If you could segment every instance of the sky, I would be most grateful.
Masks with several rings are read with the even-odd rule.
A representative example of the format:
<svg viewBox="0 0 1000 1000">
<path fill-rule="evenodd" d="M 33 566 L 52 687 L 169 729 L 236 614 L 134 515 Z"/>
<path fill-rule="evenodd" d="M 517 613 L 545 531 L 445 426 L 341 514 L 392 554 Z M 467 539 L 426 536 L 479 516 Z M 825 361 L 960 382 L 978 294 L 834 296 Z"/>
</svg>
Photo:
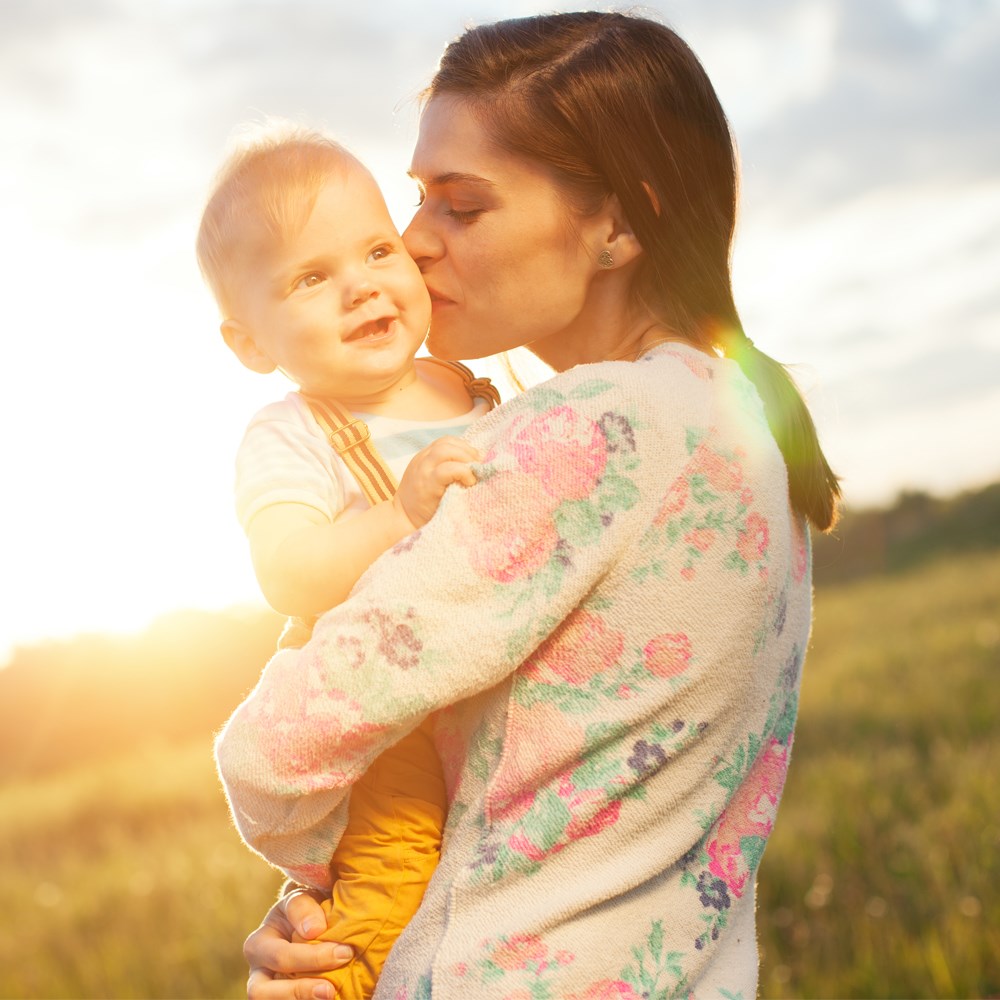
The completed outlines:
<svg viewBox="0 0 1000 1000">
<path fill-rule="evenodd" d="M 339 0 L 0 0 L 0 332 L 0 453 L 5 485 L 0 491 L 0 663 L 15 646 L 86 632 L 136 630 L 177 607 L 221 608 L 261 602 L 232 505 L 232 462 L 245 423 L 257 408 L 289 391 L 280 375 L 261 377 L 240 368 L 218 336 L 218 317 L 193 260 L 193 238 L 210 180 L 239 124 L 279 115 L 330 129 L 374 169 L 400 227 L 413 211 L 415 192 L 405 174 L 417 127 L 417 99 L 447 41 L 473 23 L 580 6 L 519 0 L 350 3 Z M 661 0 L 638 9 L 670 24 L 694 47 L 716 86 L 739 142 L 743 169 L 742 208 L 734 260 L 736 299 L 750 336 L 769 354 L 793 366 L 851 508 L 887 503 L 908 488 L 946 495 L 1000 478 L 1000 149 L 1000 0 Z"/>
</svg>

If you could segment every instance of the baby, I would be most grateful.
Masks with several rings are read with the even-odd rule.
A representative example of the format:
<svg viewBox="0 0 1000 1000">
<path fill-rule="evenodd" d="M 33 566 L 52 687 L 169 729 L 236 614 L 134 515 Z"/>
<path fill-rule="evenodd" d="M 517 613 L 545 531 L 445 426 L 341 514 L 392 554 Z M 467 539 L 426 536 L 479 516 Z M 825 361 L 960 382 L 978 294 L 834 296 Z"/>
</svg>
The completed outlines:
<svg viewBox="0 0 1000 1000">
<path fill-rule="evenodd" d="M 321 133 L 291 125 L 264 130 L 226 160 L 209 198 L 197 239 L 198 260 L 222 313 L 221 331 L 227 345 L 246 367 L 261 374 L 281 370 L 299 389 L 253 416 L 237 455 L 236 503 L 262 591 L 275 610 L 294 617 L 280 644 L 302 645 L 316 616 L 342 601 L 369 565 L 383 552 L 427 522 L 449 484 L 473 485 L 477 451 L 456 435 L 499 400 L 488 380 L 473 379 L 465 366 L 414 356 L 427 334 L 431 303 L 417 267 L 404 248 L 373 177 L 348 151 Z M 324 938 L 353 945 L 356 957 L 348 966 L 327 975 L 346 1000 L 370 998 L 389 949 L 419 904 L 438 859 L 446 805 L 444 785 L 429 720 L 375 762 L 351 792 L 348 823 L 332 860 L 333 891 Z M 322 885 L 328 873 L 323 871 L 299 876 Z"/>
</svg>

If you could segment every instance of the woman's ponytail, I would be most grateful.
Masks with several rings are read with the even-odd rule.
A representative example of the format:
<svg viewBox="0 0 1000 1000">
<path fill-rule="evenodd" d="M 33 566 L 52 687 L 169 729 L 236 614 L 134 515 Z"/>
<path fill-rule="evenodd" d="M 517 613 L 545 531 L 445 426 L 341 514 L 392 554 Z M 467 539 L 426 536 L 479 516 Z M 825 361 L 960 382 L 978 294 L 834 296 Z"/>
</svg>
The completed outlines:
<svg viewBox="0 0 1000 1000">
<path fill-rule="evenodd" d="M 825 532 L 835 526 L 838 515 L 838 500 L 841 494 L 838 478 L 829 465 L 820 446 L 814 422 L 797 387 L 785 366 L 757 348 L 741 329 L 728 330 L 722 346 L 726 356 L 737 362 L 760 396 L 769 426 L 787 466 L 790 502 L 794 508 L 808 518 L 817 529 Z"/>
</svg>

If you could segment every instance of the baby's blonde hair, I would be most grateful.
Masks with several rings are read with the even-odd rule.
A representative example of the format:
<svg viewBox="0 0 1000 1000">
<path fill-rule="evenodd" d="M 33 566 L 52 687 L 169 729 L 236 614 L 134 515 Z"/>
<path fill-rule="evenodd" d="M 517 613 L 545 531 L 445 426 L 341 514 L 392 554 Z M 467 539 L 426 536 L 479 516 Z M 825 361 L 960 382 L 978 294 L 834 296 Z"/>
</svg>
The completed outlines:
<svg viewBox="0 0 1000 1000">
<path fill-rule="evenodd" d="M 232 313 L 235 278 L 253 246 L 254 226 L 265 239 L 283 240 L 292 236 L 306 224 L 319 191 L 331 175 L 342 175 L 349 167 L 359 165 L 355 157 L 334 139 L 319 130 L 290 122 L 271 120 L 261 125 L 246 126 L 236 137 L 232 149 L 215 178 L 201 220 L 196 242 L 197 259 L 202 273 L 225 317 Z"/>
</svg>

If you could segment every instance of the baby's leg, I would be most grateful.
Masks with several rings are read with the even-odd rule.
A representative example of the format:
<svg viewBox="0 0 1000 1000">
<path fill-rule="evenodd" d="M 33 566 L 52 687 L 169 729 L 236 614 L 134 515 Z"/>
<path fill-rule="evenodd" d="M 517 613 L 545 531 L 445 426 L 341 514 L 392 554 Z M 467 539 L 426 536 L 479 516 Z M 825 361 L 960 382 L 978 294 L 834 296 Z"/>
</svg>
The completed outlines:
<svg viewBox="0 0 1000 1000">
<path fill-rule="evenodd" d="M 318 940 L 349 944 L 356 950 L 353 962 L 324 976 L 337 987 L 340 1000 L 370 1000 L 391 947 L 418 908 L 439 857 L 446 802 L 440 767 L 426 724 L 380 756 L 351 792 L 348 824 L 330 865 L 336 876 L 331 900 L 323 903 L 329 926 Z"/>
</svg>

